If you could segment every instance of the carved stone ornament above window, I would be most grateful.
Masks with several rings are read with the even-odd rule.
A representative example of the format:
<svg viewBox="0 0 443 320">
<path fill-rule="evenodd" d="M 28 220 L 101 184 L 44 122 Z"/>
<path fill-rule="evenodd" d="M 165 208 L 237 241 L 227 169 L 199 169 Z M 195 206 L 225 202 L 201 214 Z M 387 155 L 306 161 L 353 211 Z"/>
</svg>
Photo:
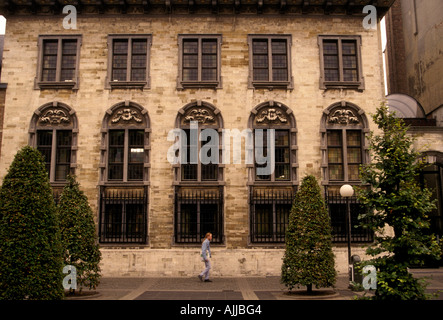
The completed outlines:
<svg viewBox="0 0 443 320">
<path fill-rule="evenodd" d="M 279 123 L 277 122 L 283 123 L 287 123 L 287 117 L 285 117 L 283 113 L 280 109 L 272 108 L 268 108 L 260 112 L 260 114 L 256 117 L 256 121 L 258 124 L 269 123 Z"/>
<path fill-rule="evenodd" d="M 121 123 L 127 123 L 131 121 L 133 121 L 137 123 L 139 123 L 143 122 L 142 116 L 141 116 L 137 110 L 130 108 L 123 108 L 125 109 L 120 109 L 116 112 L 112 118 L 111 122 L 114 124 Z"/>
<path fill-rule="evenodd" d="M 44 114 L 40 116 L 39 120 L 39 124 L 42 125 L 51 125 L 68 124 L 71 122 L 69 114 L 67 114 L 64 110 L 60 109 L 48 109 Z"/>
<path fill-rule="evenodd" d="M 353 111 L 348 109 L 336 109 L 328 118 L 328 123 L 333 124 L 349 125 L 352 124 L 359 124 L 360 122 L 359 118 L 355 115 Z"/>
<path fill-rule="evenodd" d="M 192 121 L 196 121 L 200 124 L 212 124 L 216 123 L 216 121 L 214 115 L 209 110 L 201 108 L 192 108 L 192 109 L 188 111 L 184 117 L 184 123 L 188 123 Z"/>
</svg>

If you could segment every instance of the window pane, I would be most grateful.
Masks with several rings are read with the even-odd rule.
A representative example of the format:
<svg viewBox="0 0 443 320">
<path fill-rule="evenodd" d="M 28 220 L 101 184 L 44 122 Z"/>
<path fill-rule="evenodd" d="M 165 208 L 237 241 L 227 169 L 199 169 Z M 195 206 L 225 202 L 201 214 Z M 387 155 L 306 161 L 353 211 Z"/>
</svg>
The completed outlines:
<svg viewBox="0 0 443 320">
<path fill-rule="evenodd" d="M 112 74 L 112 81 L 118 80 L 119 81 L 127 81 L 127 70 L 128 48 L 128 40 L 124 39 L 125 40 L 114 40 L 113 45 L 113 58 L 112 69 L 113 67 Z"/>
<path fill-rule="evenodd" d="M 217 180 L 218 176 L 217 178 L 218 165 L 216 164 L 206 164 L 208 165 L 201 164 L 202 176 L 202 180 L 208 181 L 211 180 Z"/>
<path fill-rule="evenodd" d="M 338 55 L 338 49 L 337 40 L 324 40 L 323 43 L 323 53 L 329 55 Z"/>
<path fill-rule="evenodd" d="M 347 153 L 347 157 L 348 163 L 361 163 L 361 149 L 359 148 L 348 148 Z"/>
<path fill-rule="evenodd" d="M 254 80 L 259 81 L 268 81 L 269 77 L 269 74 L 268 69 L 254 69 Z"/>
<path fill-rule="evenodd" d="M 354 181 L 360 180 L 359 177 L 359 169 L 360 165 L 348 165 L 348 168 L 349 180 Z"/>
<path fill-rule="evenodd" d="M 183 72 L 183 80 L 186 81 L 197 81 L 198 79 L 198 69 L 184 69 Z"/>
<path fill-rule="evenodd" d="M 194 39 L 186 39 L 184 40 L 183 41 L 183 53 L 186 54 L 198 54 L 198 40 Z"/>
<path fill-rule="evenodd" d="M 268 68 L 268 56 L 266 55 L 254 55 L 253 60 L 253 67 L 256 68 Z"/>
<path fill-rule="evenodd" d="M 216 81 L 217 79 L 217 70 L 215 69 L 203 69 L 202 72 L 202 80 L 205 81 Z"/>
<path fill-rule="evenodd" d="M 209 232 L 213 233 L 220 229 L 218 227 L 217 229 L 218 204 L 205 204 L 201 203 L 200 206 L 200 235 L 202 236 L 208 232 Z"/>
<path fill-rule="evenodd" d="M 341 146 L 342 144 L 342 136 L 341 131 L 329 131 L 327 132 L 328 140 L 328 146 Z"/>
<path fill-rule="evenodd" d="M 253 54 L 267 54 L 268 52 L 268 40 L 266 39 L 255 39 L 257 40 L 253 40 Z"/>
<path fill-rule="evenodd" d="M 129 150 L 128 179 L 131 180 L 143 180 L 143 169 L 145 156 L 144 147 L 144 130 L 129 130 Z"/>
<path fill-rule="evenodd" d="M 122 221 L 123 211 L 122 204 L 106 204 L 105 207 L 104 220 L 105 218 L 105 233 L 107 238 L 120 238 L 122 235 Z"/>
<path fill-rule="evenodd" d="M 272 53 L 275 54 L 282 54 L 286 55 L 287 51 L 286 46 L 286 40 L 272 40 L 272 44 L 271 42 L 272 48 Z"/>
<path fill-rule="evenodd" d="M 185 55 L 183 58 L 183 67 L 188 68 L 190 68 L 188 67 L 194 68 L 198 67 L 198 56 L 196 55 Z"/>
<path fill-rule="evenodd" d="M 343 56 L 343 67 L 346 68 L 352 68 L 356 69 L 357 67 L 357 60 L 356 56 Z"/>
<path fill-rule="evenodd" d="M 124 140 L 125 130 L 109 130 L 109 149 L 108 154 L 109 152 L 108 159 L 108 180 L 123 180 L 123 169 L 124 147 Z"/>
<path fill-rule="evenodd" d="M 56 144 L 57 142 L 56 156 L 55 179 L 57 181 L 62 181 L 66 180 L 66 178 L 70 171 L 71 153 L 72 135 L 72 131 L 59 130 L 57 133 L 57 139 Z"/>
<path fill-rule="evenodd" d="M 124 39 L 120 39 L 118 40 L 114 40 L 113 45 L 113 53 L 116 54 L 127 54 L 128 50 L 128 40 Z"/>
<path fill-rule="evenodd" d="M 147 51 L 147 40 L 145 39 L 133 39 L 132 42 L 132 54 L 137 54 L 146 55 Z"/>
<path fill-rule="evenodd" d="M 278 180 L 290 180 L 289 169 L 289 164 L 275 164 L 275 179 Z"/>
<path fill-rule="evenodd" d="M 182 180 L 197 180 L 197 164 L 184 164 L 181 166 L 182 176 Z"/>
<path fill-rule="evenodd" d="M 216 54 L 217 52 L 217 40 L 213 39 L 209 40 L 203 40 L 202 43 L 202 53 L 205 54 Z"/>
<path fill-rule="evenodd" d="M 136 238 L 144 236 L 144 223 L 143 204 L 126 204 L 126 237 L 131 238 Z"/>
<path fill-rule="evenodd" d="M 328 148 L 328 162 L 331 163 L 342 163 L 343 161 L 342 152 L 341 148 Z"/>
<path fill-rule="evenodd" d="M 289 146 L 289 132 L 286 130 L 276 130 L 275 133 L 275 145 L 278 146 Z"/>
<path fill-rule="evenodd" d="M 324 71 L 325 75 L 325 81 L 339 81 L 339 70 L 328 69 L 330 70 L 325 69 Z"/>
<path fill-rule="evenodd" d="M 342 53 L 345 55 L 356 55 L 356 44 L 355 40 L 343 40 L 342 43 Z"/>
<path fill-rule="evenodd" d="M 128 180 L 137 181 L 143 180 L 143 164 L 128 164 Z"/>
<path fill-rule="evenodd" d="M 288 80 L 288 76 L 287 69 L 273 69 L 273 73 L 272 71 L 273 77 L 273 81 L 286 81 Z"/>
<path fill-rule="evenodd" d="M 344 70 L 343 73 L 343 80 L 346 81 L 358 81 L 358 79 L 357 70 Z"/>
<path fill-rule="evenodd" d="M 344 180 L 343 166 L 341 165 L 329 165 L 328 170 L 329 168 L 329 179 L 339 181 Z"/>
<path fill-rule="evenodd" d="M 58 40 L 45 40 L 43 43 L 43 50 L 42 73 L 42 81 L 55 81 L 56 79 L 57 54 L 58 50 Z"/>
<path fill-rule="evenodd" d="M 37 150 L 39 150 L 42 154 L 44 158 L 45 164 L 46 169 L 49 175 L 50 171 L 50 167 L 52 150 L 52 140 L 53 132 L 52 130 L 48 131 L 44 130 L 40 130 L 38 131 L 37 132 Z"/>
<path fill-rule="evenodd" d="M 76 62 L 77 44 L 77 40 L 63 40 L 62 45 L 62 63 L 61 68 L 60 81 L 70 80 L 74 80 L 75 74 Z"/>
<path fill-rule="evenodd" d="M 338 56 L 325 56 L 324 59 L 324 66 L 325 68 L 329 68 L 338 69 L 339 67 L 338 60 Z"/>
<path fill-rule="evenodd" d="M 181 204 L 180 209 L 180 221 L 177 226 L 179 235 L 185 238 L 192 238 L 196 235 L 197 231 L 197 204 Z"/>
<path fill-rule="evenodd" d="M 347 131 L 347 143 L 348 147 L 351 146 L 361 146 L 361 132 L 359 131 Z"/>
</svg>

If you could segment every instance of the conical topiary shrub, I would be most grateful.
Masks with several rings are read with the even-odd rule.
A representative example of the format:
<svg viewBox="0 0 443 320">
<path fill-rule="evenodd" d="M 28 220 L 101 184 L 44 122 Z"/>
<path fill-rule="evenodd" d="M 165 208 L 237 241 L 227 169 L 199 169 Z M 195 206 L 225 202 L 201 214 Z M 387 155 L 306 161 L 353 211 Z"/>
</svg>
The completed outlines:
<svg viewBox="0 0 443 320">
<path fill-rule="evenodd" d="M 291 290 L 295 287 L 301 285 L 307 287 L 308 293 L 312 293 L 312 286 L 319 288 L 331 287 L 335 284 L 336 276 L 336 272 L 334 266 L 334 255 L 332 251 L 332 242 L 330 220 L 325 203 L 321 195 L 320 188 L 314 176 L 308 176 L 304 178 L 299 190 L 296 194 L 289 218 L 289 224 L 286 233 L 286 249 L 283 260 L 281 281 Z"/>
<path fill-rule="evenodd" d="M 69 175 L 67 178 L 67 183 L 63 190 L 57 207 L 60 223 L 61 237 L 63 248 L 64 265 L 71 265 L 76 268 L 77 282 L 80 288 L 87 287 L 94 290 L 99 283 L 100 275 L 99 263 L 101 258 L 92 210 L 89 205 L 87 197 L 80 189 L 75 177 Z"/>
<path fill-rule="evenodd" d="M 13 300 L 34 299 L 61 299 L 63 295 L 63 288 L 62 257 L 59 228 L 52 191 L 49 181 L 43 158 L 40 152 L 30 147 L 24 147 L 16 155 L 4 179 L 0 194 L 0 298 Z"/>
</svg>

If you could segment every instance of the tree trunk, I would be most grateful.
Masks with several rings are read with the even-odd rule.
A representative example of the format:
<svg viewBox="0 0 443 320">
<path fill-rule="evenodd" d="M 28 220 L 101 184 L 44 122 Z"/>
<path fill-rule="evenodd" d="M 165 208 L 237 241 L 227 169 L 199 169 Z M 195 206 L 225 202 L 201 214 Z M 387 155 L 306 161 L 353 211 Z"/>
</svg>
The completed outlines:
<svg viewBox="0 0 443 320">
<path fill-rule="evenodd" d="M 308 294 L 312 294 L 312 284 L 308 284 L 307 287 L 307 292 Z"/>
</svg>

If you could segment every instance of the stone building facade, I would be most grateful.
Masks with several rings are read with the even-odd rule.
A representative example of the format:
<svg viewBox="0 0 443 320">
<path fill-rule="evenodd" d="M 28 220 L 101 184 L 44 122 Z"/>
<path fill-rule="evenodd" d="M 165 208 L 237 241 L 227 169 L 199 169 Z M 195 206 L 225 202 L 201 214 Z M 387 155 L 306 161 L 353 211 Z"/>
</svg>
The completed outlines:
<svg viewBox="0 0 443 320">
<path fill-rule="evenodd" d="M 7 83 L 0 165 L 0 178 L 4 176 L 18 148 L 29 144 L 39 149 L 46 157 L 48 173 L 56 194 L 62 188 L 67 172 L 75 173 L 94 210 L 103 257 L 102 266 L 103 275 L 195 275 L 202 267 L 199 255 L 201 239 L 207 231 L 213 233 L 213 274 L 222 276 L 237 275 L 279 275 L 284 251 L 284 233 L 294 193 L 304 175 L 314 174 L 322 186 L 329 206 L 333 226 L 337 271 L 347 272 L 347 256 L 343 201 L 333 194 L 345 183 L 359 185 L 357 167 L 370 160 L 365 135 L 374 128 L 370 116 L 384 100 L 382 62 L 379 31 L 362 28 L 362 6 L 374 2 L 363 1 L 342 5 L 343 1 L 251 1 L 127 1 L 122 5 L 105 2 L 77 1 L 76 29 L 64 29 L 62 5 L 47 5 L 41 0 L 24 1 L 0 1 L 0 7 L 7 20 L 3 59 L 2 82 Z M 274 153 L 275 167 L 271 172 L 261 171 L 267 164 L 253 148 L 261 143 Z M 373 236 L 357 229 L 353 235 L 353 253 L 363 255 L 363 247 Z M 215 164 L 192 158 L 197 151 L 223 160 Z M 393 1 L 377 1 L 378 16 L 383 15 Z M 184 146 L 178 154 L 174 147 L 179 141 Z M 168 161 L 174 157 L 186 160 L 179 163 Z M 353 218 L 357 215 L 358 204 L 353 205 Z M 230 147 L 222 141 L 230 136 Z"/>
</svg>

